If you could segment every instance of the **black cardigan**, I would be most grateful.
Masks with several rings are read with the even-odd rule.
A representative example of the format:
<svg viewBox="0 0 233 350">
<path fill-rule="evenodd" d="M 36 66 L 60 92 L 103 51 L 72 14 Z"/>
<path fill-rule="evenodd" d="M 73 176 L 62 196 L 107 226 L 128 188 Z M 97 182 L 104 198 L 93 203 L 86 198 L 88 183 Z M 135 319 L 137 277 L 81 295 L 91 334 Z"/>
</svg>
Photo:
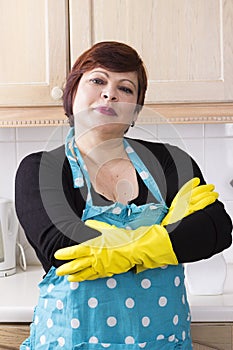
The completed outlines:
<svg viewBox="0 0 233 350">
<path fill-rule="evenodd" d="M 27 238 L 34 249 L 46 272 L 53 266 L 57 267 L 63 263 L 55 259 L 54 254 L 58 249 L 80 243 L 98 236 L 99 232 L 84 225 L 81 219 L 87 193 L 86 185 L 80 189 L 74 189 L 72 175 L 69 163 L 65 155 L 64 146 L 48 152 L 40 152 L 29 155 L 23 159 L 17 171 L 15 186 L 15 201 L 18 218 L 25 232 Z M 173 248 L 179 262 L 191 262 L 207 258 L 222 251 L 230 246 L 232 241 L 231 233 L 232 229 L 232 223 L 221 202 L 217 201 L 204 209 L 196 212 L 177 223 L 166 227 L 168 231 Z M 201 171 L 193 159 L 186 153 L 177 147 L 167 144 L 147 142 L 140 140 L 127 139 L 147 167 L 154 178 L 168 207 L 176 194 L 183 184 L 194 177 L 200 177 L 201 185 L 205 183 Z M 132 201 L 139 206 L 153 200 L 145 185 L 138 176 L 139 186 L 139 197 Z M 112 203 L 91 190 L 96 205 L 104 205 Z"/>
</svg>

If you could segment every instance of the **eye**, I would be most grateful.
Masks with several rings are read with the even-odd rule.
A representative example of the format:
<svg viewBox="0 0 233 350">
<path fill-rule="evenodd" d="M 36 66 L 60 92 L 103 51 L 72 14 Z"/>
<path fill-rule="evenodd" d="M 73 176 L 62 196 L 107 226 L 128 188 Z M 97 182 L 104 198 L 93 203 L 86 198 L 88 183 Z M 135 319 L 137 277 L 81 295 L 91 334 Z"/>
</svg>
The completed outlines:
<svg viewBox="0 0 233 350">
<path fill-rule="evenodd" d="M 89 80 L 91 81 L 90 82 L 94 84 L 100 85 L 104 84 L 104 81 L 102 79 L 98 78 L 93 78 Z"/>
<path fill-rule="evenodd" d="M 119 89 L 127 94 L 133 94 L 133 90 L 127 87 L 123 86 L 119 88 Z"/>
</svg>

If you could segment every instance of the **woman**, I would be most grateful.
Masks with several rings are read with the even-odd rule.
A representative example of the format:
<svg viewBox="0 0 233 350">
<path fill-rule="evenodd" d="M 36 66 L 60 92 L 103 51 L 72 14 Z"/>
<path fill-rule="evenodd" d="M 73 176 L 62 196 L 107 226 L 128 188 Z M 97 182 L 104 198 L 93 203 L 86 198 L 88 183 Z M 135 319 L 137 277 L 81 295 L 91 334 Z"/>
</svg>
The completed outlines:
<svg viewBox="0 0 233 350">
<path fill-rule="evenodd" d="M 114 42 L 102 42 L 93 46 L 78 58 L 68 78 L 64 95 L 64 107 L 71 125 L 65 145 L 49 152 L 41 152 L 29 155 L 20 164 L 16 178 L 16 208 L 19 219 L 30 243 L 34 248 L 46 272 L 46 276 L 40 284 L 40 296 L 31 327 L 31 335 L 21 346 L 21 350 L 30 349 L 139 349 L 191 349 L 190 326 L 190 315 L 186 296 L 182 263 L 207 258 L 230 246 L 232 225 L 222 203 L 217 200 L 213 187 L 206 185 L 199 167 L 189 155 L 176 147 L 125 138 L 125 133 L 134 123 L 143 105 L 147 84 L 146 72 L 142 62 L 135 50 L 125 44 Z"/>
</svg>

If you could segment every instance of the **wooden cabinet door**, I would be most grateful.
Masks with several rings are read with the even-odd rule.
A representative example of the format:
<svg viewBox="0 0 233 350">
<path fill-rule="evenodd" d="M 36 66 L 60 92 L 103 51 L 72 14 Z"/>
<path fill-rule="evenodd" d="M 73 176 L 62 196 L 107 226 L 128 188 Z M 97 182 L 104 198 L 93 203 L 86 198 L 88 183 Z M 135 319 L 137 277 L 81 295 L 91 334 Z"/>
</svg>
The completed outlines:
<svg viewBox="0 0 233 350">
<path fill-rule="evenodd" d="M 193 343 L 193 350 L 218 350 L 217 348 L 211 347 L 204 345 L 196 343 Z"/>
<path fill-rule="evenodd" d="M 177 1 L 171 0 L 94 0 L 70 0 L 71 30 L 71 64 L 80 53 L 94 43 L 105 40 L 114 40 L 121 41 L 133 46 L 141 55 L 148 69 L 149 81 L 149 87 L 146 99 L 148 103 L 169 102 L 200 102 L 233 101 L 233 4 L 233 0 L 181 0 Z"/>
<path fill-rule="evenodd" d="M 1 0 L 0 13 L 0 23 L 1 27 L 0 36 L 0 45 L 1 49 L 0 60 L 0 106 L 39 106 L 60 105 L 62 92 L 67 72 L 67 10 L 67 0 Z"/>
<path fill-rule="evenodd" d="M 29 325 L 19 324 L 0 324 L 0 349 L 5 349 L 18 350 L 21 344 L 29 335 L 30 331 L 30 327 Z"/>
<path fill-rule="evenodd" d="M 232 323 L 192 323 L 191 328 L 191 332 L 194 346 L 194 350 L 216 349 L 219 350 L 232 350 Z"/>
</svg>

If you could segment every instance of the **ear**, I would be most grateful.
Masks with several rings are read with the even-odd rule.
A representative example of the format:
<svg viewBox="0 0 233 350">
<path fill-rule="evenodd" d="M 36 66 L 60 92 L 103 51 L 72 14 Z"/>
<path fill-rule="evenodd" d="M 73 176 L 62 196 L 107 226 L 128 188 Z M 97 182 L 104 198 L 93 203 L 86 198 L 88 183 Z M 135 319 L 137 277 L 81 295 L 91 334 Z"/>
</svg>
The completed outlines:
<svg viewBox="0 0 233 350">
<path fill-rule="evenodd" d="M 133 114 L 133 115 L 132 121 L 133 127 L 138 118 L 140 110 L 139 112 L 138 107 L 137 105 Z"/>
</svg>

